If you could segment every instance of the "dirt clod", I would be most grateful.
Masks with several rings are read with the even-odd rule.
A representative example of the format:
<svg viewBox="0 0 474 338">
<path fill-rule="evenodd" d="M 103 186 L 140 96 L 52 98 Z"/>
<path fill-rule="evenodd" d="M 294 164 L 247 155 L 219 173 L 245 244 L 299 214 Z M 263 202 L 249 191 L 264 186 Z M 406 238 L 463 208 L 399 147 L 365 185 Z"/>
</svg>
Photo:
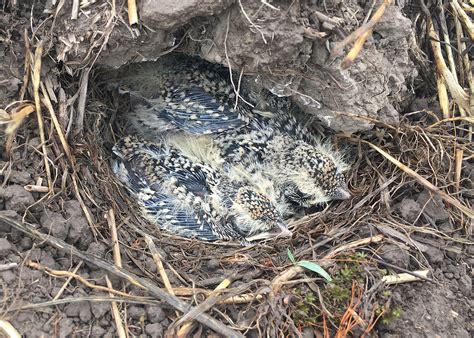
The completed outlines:
<svg viewBox="0 0 474 338">
<path fill-rule="evenodd" d="M 226 0 L 210 1 L 186 0 L 177 2 L 172 0 L 161 1 L 157 2 L 152 0 L 145 0 L 142 2 L 141 13 L 141 18 L 149 25 L 163 29 L 167 29 L 185 24 L 187 22 L 194 17 L 203 16 L 210 16 L 219 13 L 225 8 L 234 1 Z"/>
<path fill-rule="evenodd" d="M 458 337 L 470 337 L 469 332 L 465 329 L 467 322 L 465 324 L 467 308 L 457 301 L 455 296 L 449 297 L 450 292 L 446 292 L 445 289 L 432 285 L 423 284 L 415 286 L 403 286 L 395 292 L 404 294 L 403 298 L 405 303 L 399 317 L 394 317 L 380 326 L 382 332 L 388 332 L 406 337 L 435 337 L 441 332 L 446 333 L 447 336 Z M 413 329 L 408 333 L 404 330 L 407 326 Z"/>
<path fill-rule="evenodd" d="M 163 334 L 163 328 L 161 324 L 159 323 L 154 323 L 146 325 L 145 330 L 146 333 L 152 337 L 161 337 Z"/>
<path fill-rule="evenodd" d="M 40 262 L 42 265 L 52 269 L 57 269 L 59 266 L 58 262 L 53 258 L 53 253 L 52 253 L 48 250 L 43 250 L 41 255 L 41 259 Z"/>
<path fill-rule="evenodd" d="M 80 214 L 76 216 L 71 216 L 67 219 L 66 223 L 69 230 L 67 238 L 67 242 L 73 244 L 77 244 L 78 248 L 85 249 L 93 240 L 93 236 L 90 230 L 88 222 L 86 218 Z"/>
<path fill-rule="evenodd" d="M 461 293 L 467 297 L 470 297 L 472 294 L 472 277 L 466 274 L 467 275 L 461 276 L 458 280 L 458 286 Z"/>
<path fill-rule="evenodd" d="M 3 216 L 16 220 L 21 219 L 20 215 L 18 215 L 18 213 L 12 210 L 0 210 L 0 215 Z M 11 226 L 5 223 L 1 222 L 0 223 L 0 233 L 9 233 L 12 231 Z"/>
<path fill-rule="evenodd" d="M 411 223 L 415 221 L 420 214 L 422 209 L 421 205 L 416 201 L 414 199 L 408 198 L 404 198 L 401 202 L 394 206 L 395 210 L 399 213 L 402 218 Z"/>
<path fill-rule="evenodd" d="M 379 252 L 380 256 L 387 262 L 399 267 L 406 268 L 410 265 L 410 256 L 407 249 L 396 245 L 386 244 L 388 245 L 382 245 Z"/>
<path fill-rule="evenodd" d="M 427 246 L 427 248 L 424 252 L 425 257 L 427 258 L 430 263 L 431 264 L 435 265 L 440 263 L 443 261 L 444 257 L 444 256 L 443 252 L 439 249 L 435 247 L 431 246 Z"/>
<path fill-rule="evenodd" d="M 220 268 L 220 263 L 218 259 L 210 259 L 207 263 L 207 267 L 211 270 L 215 270 Z"/>
<path fill-rule="evenodd" d="M 2 198 L 5 202 L 5 210 L 13 210 L 19 213 L 22 213 L 30 206 L 35 202 L 33 195 L 29 192 L 25 190 L 23 186 L 18 185 L 10 185 L 5 188 L 0 187 L 0 201 Z"/>
<path fill-rule="evenodd" d="M 140 318 L 146 318 L 146 312 L 143 306 L 130 306 L 128 309 L 128 315 L 132 318 L 136 320 L 140 320 Z"/>
<path fill-rule="evenodd" d="M 43 228 L 47 231 L 52 233 L 56 237 L 64 241 L 67 237 L 69 232 L 69 225 L 61 214 L 56 212 L 53 212 L 46 210 L 41 214 L 40 223 Z"/>
<path fill-rule="evenodd" d="M 31 174 L 27 171 L 16 170 L 12 170 L 9 176 L 9 181 L 16 184 L 23 185 L 23 186 L 29 184 L 33 183 L 31 178 Z"/>
<path fill-rule="evenodd" d="M 103 337 L 106 332 L 106 330 L 100 326 L 96 325 L 94 325 L 91 330 L 91 336 Z"/>
<path fill-rule="evenodd" d="M 449 215 L 440 196 L 434 195 L 427 191 L 423 191 L 418 197 L 417 201 L 423 208 L 423 213 L 437 223 L 445 221 L 449 219 Z"/>
<path fill-rule="evenodd" d="M 68 216 L 71 217 L 84 217 L 84 215 L 80 204 L 79 201 L 75 200 L 69 200 L 64 203 L 64 209 Z"/>
<path fill-rule="evenodd" d="M 110 304 L 109 304 L 106 302 L 92 302 L 90 306 L 92 313 L 96 319 L 102 319 L 106 313 L 108 313 L 110 309 Z"/>
<path fill-rule="evenodd" d="M 0 238 L 0 258 L 1 258 L 7 255 L 14 250 L 14 246 L 5 238 Z"/>
<path fill-rule="evenodd" d="M 60 321 L 59 326 L 59 336 L 61 337 L 65 337 L 69 336 L 73 333 L 75 325 L 74 324 L 73 320 L 69 318 L 64 318 Z"/>
<path fill-rule="evenodd" d="M 163 321 L 166 317 L 165 313 L 161 307 L 151 305 L 147 305 L 146 307 L 146 311 L 148 318 L 148 320 L 152 323 L 159 323 Z"/>
<path fill-rule="evenodd" d="M 27 250 L 31 249 L 32 245 L 32 239 L 29 237 L 23 237 L 20 242 L 19 245 L 19 247 L 23 250 Z"/>
<path fill-rule="evenodd" d="M 7 284 L 13 283 L 16 280 L 17 276 L 13 271 L 8 270 L 0 273 L 0 276 L 3 282 Z"/>
<path fill-rule="evenodd" d="M 104 243 L 100 242 L 91 242 L 87 250 L 87 252 L 98 257 L 104 257 L 105 254 L 108 248 L 107 247 Z"/>
</svg>

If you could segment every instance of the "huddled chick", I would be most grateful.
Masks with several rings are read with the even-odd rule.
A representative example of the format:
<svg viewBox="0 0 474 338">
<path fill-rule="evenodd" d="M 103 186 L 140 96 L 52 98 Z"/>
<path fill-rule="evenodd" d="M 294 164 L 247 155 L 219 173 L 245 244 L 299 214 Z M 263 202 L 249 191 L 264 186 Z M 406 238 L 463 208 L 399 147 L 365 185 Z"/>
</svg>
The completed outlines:
<svg viewBox="0 0 474 338">
<path fill-rule="evenodd" d="M 206 241 L 213 241 L 221 239 L 238 241 L 243 244 L 259 239 L 291 234 L 271 200 L 251 186 L 234 181 L 214 168 L 204 163 L 191 160 L 165 141 L 157 142 L 149 142 L 136 137 L 126 137 L 115 145 L 113 149 L 115 156 L 112 166 L 113 171 L 141 207 L 146 218 L 163 229 L 180 236 L 200 239 Z"/>
<path fill-rule="evenodd" d="M 228 69 L 191 57 L 179 56 L 162 57 L 159 61 L 134 65 L 120 74 L 121 78 L 122 91 L 129 93 L 133 109 L 123 116 L 124 120 L 130 129 L 146 138 L 153 140 L 159 135 L 166 135 L 172 144 L 176 138 L 181 139 L 183 134 L 198 140 L 205 139 L 204 144 L 211 144 L 210 148 L 217 148 L 217 155 L 211 156 L 212 161 L 208 162 L 209 156 L 196 157 L 206 163 L 220 164 L 228 173 L 240 173 L 236 179 L 254 185 L 268 195 L 278 200 L 277 210 L 286 215 L 293 214 L 302 208 L 306 208 L 333 200 L 346 199 L 350 197 L 344 175 L 347 167 L 342 158 L 341 154 L 328 145 L 314 140 L 303 126 L 299 124 L 291 114 L 269 107 L 268 112 L 254 109 L 246 103 L 261 107 L 258 96 L 244 86 L 241 88 L 239 101 L 236 106 L 236 94 L 230 81 Z M 195 149 L 188 151 L 196 146 L 179 149 L 188 152 L 189 157 L 196 155 Z"/>
</svg>

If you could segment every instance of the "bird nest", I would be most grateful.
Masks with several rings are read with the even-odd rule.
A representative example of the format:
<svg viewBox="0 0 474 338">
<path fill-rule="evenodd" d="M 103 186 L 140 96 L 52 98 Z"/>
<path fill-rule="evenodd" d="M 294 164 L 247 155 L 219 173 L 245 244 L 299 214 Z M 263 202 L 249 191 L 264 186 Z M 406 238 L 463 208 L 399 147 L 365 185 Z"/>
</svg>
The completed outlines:
<svg viewBox="0 0 474 338">
<path fill-rule="evenodd" d="M 27 234 L 100 268 L 105 274 L 118 276 L 125 284 L 115 282 L 106 287 L 86 283 L 89 288 L 109 292 L 123 310 L 131 303 L 159 305 L 165 309 L 172 324 L 168 329 L 183 335 L 197 329 L 197 323 L 228 337 L 251 332 L 269 336 L 299 334 L 302 327 L 311 326 L 326 336 L 369 333 L 379 319 L 393 312 L 391 300 L 384 291 L 388 284 L 400 282 L 403 278 L 433 281 L 424 273 L 431 267 L 424 255 L 424 242 L 440 239 L 466 244 L 472 225 L 472 181 L 468 178 L 473 152 L 471 138 L 472 118 L 466 117 L 440 119 L 430 110 L 421 110 L 405 115 L 396 127 L 371 118 L 369 122 L 376 125 L 371 131 L 351 135 L 335 134 L 331 138 L 337 146 L 347 149 L 350 167 L 347 179 L 353 198 L 345 201 L 331 202 L 325 208 L 289 221 L 294 235 L 290 238 L 280 238 L 246 247 L 230 243 L 207 243 L 178 237 L 162 232 L 144 220 L 113 174 L 109 165 L 112 145 L 118 140 L 114 122 L 118 108 L 112 100 L 107 100 L 100 86 L 95 86 L 96 73 L 91 72 L 82 135 L 66 138 L 62 129 L 60 107 L 51 103 L 47 83 L 42 83 L 40 73 L 41 51 L 28 50 L 31 55 L 25 76 L 31 83 L 26 83 L 22 96 L 28 88 L 33 101 L 13 105 L 17 113 L 7 117 L 11 126 L 5 138 L 5 152 L 14 164 L 16 154 L 21 150 L 22 157 L 31 159 L 37 175 L 46 178 L 47 186 L 40 182 L 27 188 L 39 195 L 34 207 L 26 210 L 21 221 L 1 216 L 2 221 Z M 104 257 L 98 257 L 35 228 L 38 207 L 62 209 L 64 202 L 73 199 L 79 202 L 95 241 L 105 243 L 108 249 Z M 412 258 L 410 271 L 387 262 L 380 255 L 381 248 L 388 243 L 408 250 Z M 424 208 L 434 202 L 448 213 L 448 221 L 455 225 L 451 232 L 440 229 Z M 68 276 L 83 284 L 80 270 L 73 272 L 59 271 L 31 262 L 29 266 L 43 270 L 55 277 Z M 406 202 L 427 193 L 423 208 L 413 215 L 406 211 Z M 32 148 L 28 142 L 37 136 L 41 141 Z M 36 111 L 37 122 L 24 119 Z M 140 334 L 139 326 L 127 328 L 134 334 Z M 325 272 L 333 279 L 328 284 Z M 464 236 L 454 236 L 460 229 Z M 79 91 L 84 88 L 79 81 Z"/>
<path fill-rule="evenodd" d="M 456 127 L 449 121 L 435 121 L 429 111 L 420 111 L 403 119 L 399 126 L 378 125 L 369 133 L 349 136 L 335 135 L 334 142 L 349 149 L 351 164 L 348 181 L 354 197 L 348 201 L 330 203 L 325 209 L 290 221 L 294 233 L 291 239 L 281 238 L 247 247 L 225 243 L 207 243 L 179 238 L 162 232 L 142 219 L 140 212 L 118 183 L 109 166 L 110 150 L 116 139 L 113 127 L 114 107 L 96 98 L 104 96 L 92 90 L 87 107 L 84 137 L 51 166 L 52 175 L 67 184 L 54 194 L 53 203 L 61 204 L 72 198 L 79 200 L 96 240 L 111 245 L 112 252 L 99 262 L 97 258 L 82 251 L 80 258 L 102 267 L 107 273 L 119 275 L 135 285 L 134 291 L 121 295 L 121 299 L 148 302 L 137 296 L 156 296 L 167 308 L 195 305 L 192 316 L 178 317 L 171 311 L 169 316 L 178 320 L 178 331 L 187 319 L 195 318 L 209 324 L 199 316 L 208 311 L 218 320 L 213 329 L 227 335 L 232 328 L 245 331 L 255 329 L 262 333 L 291 332 L 310 323 L 318 323 L 319 329 L 342 332 L 369 332 L 379 317 L 390 311 L 390 302 L 381 296 L 386 285 L 379 282 L 389 270 L 396 273 L 407 272 L 419 278 L 428 278 L 384 262 L 377 252 L 382 243 L 393 243 L 408 246 L 418 265 L 416 270 L 426 270 L 428 266 L 421 249 L 411 237 L 418 233 L 429 234 L 434 238 L 462 241 L 432 227 L 420 213 L 414 221 L 404 218 L 397 205 L 425 190 L 442 198 L 453 223 L 469 231 L 472 212 L 459 198 L 464 189 L 472 189 L 467 179 L 463 179 L 459 152 L 471 157 L 472 153 L 468 140 L 454 134 L 463 124 Z M 17 222 L 18 228 L 58 247 L 65 244 Z M 48 142 L 58 149 L 63 145 L 57 134 L 48 132 Z M 316 271 L 318 266 L 324 268 L 334 281 L 329 284 Z M 126 262 L 123 271 L 116 268 L 119 252 Z M 175 303 L 175 299 L 162 298 L 167 291 L 181 298 L 181 303 Z M 32 131 L 24 130 L 21 134 L 27 139 Z M 47 131 L 55 128 L 47 123 Z M 381 298 L 374 302 L 374 294 Z M 152 285 L 143 285 L 144 279 Z"/>
</svg>

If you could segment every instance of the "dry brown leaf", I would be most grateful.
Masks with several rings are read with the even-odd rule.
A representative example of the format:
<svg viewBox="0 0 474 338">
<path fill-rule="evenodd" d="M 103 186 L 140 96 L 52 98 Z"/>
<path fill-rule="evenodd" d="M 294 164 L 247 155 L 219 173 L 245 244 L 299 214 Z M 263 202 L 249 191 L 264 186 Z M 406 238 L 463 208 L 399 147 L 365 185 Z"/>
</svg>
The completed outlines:
<svg viewBox="0 0 474 338">
<path fill-rule="evenodd" d="M 11 117 L 5 110 L 1 109 L 0 110 L 0 125 L 9 123 L 11 121 Z"/>
<path fill-rule="evenodd" d="M 33 112 L 35 111 L 35 109 L 34 105 L 29 104 L 20 109 L 20 111 L 14 114 L 10 117 L 10 120 L 8 125 L 6 129 L 6 134 L 9 135 L 13 134 L 19 127 L 27 116 Z"/>
</svg>

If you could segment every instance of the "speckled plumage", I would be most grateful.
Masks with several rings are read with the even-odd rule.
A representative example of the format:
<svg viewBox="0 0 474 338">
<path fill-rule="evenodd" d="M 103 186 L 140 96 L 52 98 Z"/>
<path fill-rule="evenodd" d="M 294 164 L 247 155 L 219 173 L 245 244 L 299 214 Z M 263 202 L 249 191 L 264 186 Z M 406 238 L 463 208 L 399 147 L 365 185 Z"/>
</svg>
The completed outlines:
<svg viewBox="0 0 474 338">
<path fill-rule="evenodd" d="M 349 198 L 349 194 L 345 181 L 344 173 L 346 166 L 340 158 L 338 153 L 333 151 L 329 146 L 311 144 L 303 140 L 296 139 L 284 133 L 259 131 L 254 131 L 247 133 L 237 132 L 230 134 L 216 135 L 216 142 L 220 147 L 222 155 L 228 162 L 237 164 L 263 172 L 270 178 L 281 192 L 280 196 L 290 203 L 290 208 L 297 209 L 301 207 L 305 208 L 332 200 Z"/>
<path fill-rule="evenodd" d="M 203 163 L 193 161 L 165 143 L 154 143 L 131 137 L 127 137 L 115 145 L 113 152 L 116 156 L 112 169 L 141 207 L 145 217 L 165 230 L 184 237 L 192 237 L 208 241 L 214 241 L 219 239 L 234 240 L 244 243 L 255 238 L 266 238 L 282 232 L 288 233 L 285 225 L 270 199 L 249 186 L 234 182 L 213 168 Z"/>
<path fill-rule="evenodd" d="M 309 131 L 295 120 L 292 114 L 282 111 L 278 105 L 273 103 L 262 104 L 261 99 L 268 99 L 269 95 L 259 96 L 245 86 L 241 87 L 240 95 L 256 107 L 249 107 L 242 99 L 234 110 L 236 96 L 228 76 L 228 69 L 195 58 L 181 57 L 177 59 L 170 57 L 155 63 L 140 64 L 131 71 L 125 71 L 121 78 L 122 86 L 128 88 L 132 103 L 132 111 L 123 116 L 125 121 L 135 133 L 152 140 L 164 134 L 171 138 L 180 133 L 209 137 L 219 150 L 220 161 L 229 167 L 239 166 L 250 173 L 249 183 L 259 185 L 261 182 L 252 182 L 255 173 L 274 184 L 275 195 L 279 200 L 278 210 L 286 210 L 289 215 L 298 209 L 337 199 L 345 199 L 350 197 L 344 178 L 344 172 L 347 168 L 340 153 L 314 139 Z"/>
<path fill-rule="evenodd" d="M 121 91 L 129 93 L 133 104 L 133 109 L 127 117 L 132 127 L 140 129 L 143 122 L 152 127 L 153 132 L 163 132 L 177 130 L 184 130 L 191 134 L 200 135 L 220 133 L 229 130 L 234 130 L 248 124 L 250 120 L 247 108 L 240 106 L 234 108 L 235 93 L 232 86 L 227 80 L 228 73 L 221 67 L 201 62 L 196 58 L 178 56 L 164 57 L 158 62 L 147 62 L 131 65 L 120 74 Z"/>
</svg>

